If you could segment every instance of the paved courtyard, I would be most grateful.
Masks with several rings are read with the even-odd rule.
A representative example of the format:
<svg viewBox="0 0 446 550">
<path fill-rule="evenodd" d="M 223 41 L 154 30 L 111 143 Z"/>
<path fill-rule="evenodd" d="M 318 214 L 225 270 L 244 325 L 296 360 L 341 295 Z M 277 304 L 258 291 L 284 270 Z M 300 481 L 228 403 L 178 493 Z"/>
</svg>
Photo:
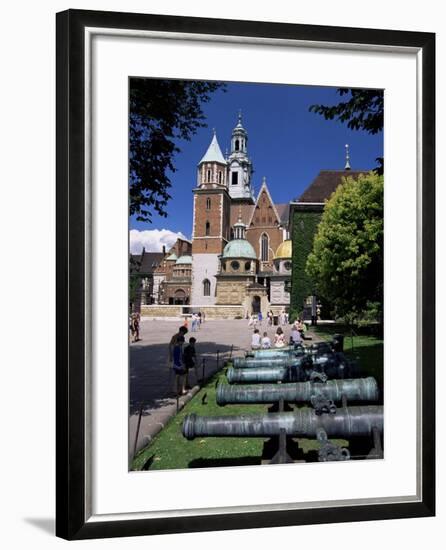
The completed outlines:
<svg viewBox="0 0 446 550">
<path fill-rule="evenodd" d="M 142 413 L 138 439 L 136 446 L 137 451 L 146 445 L 176 412 L 177 404 L 174 394 L 174 375 L 167 365 L 168 344 L 172 336 L 182 324 L 182 320 L 163 320 L 141 319 L 140 342 L 130 344 L 130 387 L 129 404 L 130 408 L 129 439 L 129 459 L 133 456 L 139 413 L 142 407 Z M 246 320 L 209 320 L 202 324 L 200 330 L 194 333 L 189 329 L 186 340 L 193 335 L 197 340 L 196 347 L 198 358 L 199 376 L 201 376 L 203 359 L 205 363 L 205 376 L 209 377 L 228 359 L 232 351 L 232 356 L 239 356 L 249 349 L 253 330 Z M 272 341 L 277 327 L 268 327 L 265 320 L 263 326 L 259 326 L 260 332 L 267 331 Z M 194 388 L 188 395 L 180 399 L 181 407 L 198 389 Z M 284 326 L 284 331 L 287 341 L 290 333 L 290 326 Z M 192 373 L 190 383 L 194 386 L 197 381 Z"/>
</svg>

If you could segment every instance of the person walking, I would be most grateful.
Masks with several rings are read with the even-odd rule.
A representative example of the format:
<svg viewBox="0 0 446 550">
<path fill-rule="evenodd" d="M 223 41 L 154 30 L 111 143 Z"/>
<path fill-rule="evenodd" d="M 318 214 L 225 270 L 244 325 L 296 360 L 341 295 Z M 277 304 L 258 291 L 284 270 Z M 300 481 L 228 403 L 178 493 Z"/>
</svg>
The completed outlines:
<svg viewBox="0 0 446 550">
<path fill-rule="evenodd" d="M 196 332 L 197 330 L 198 319 L 195 313 L 193 313 L 191 319 L 191 332 Z"/>
</svg>

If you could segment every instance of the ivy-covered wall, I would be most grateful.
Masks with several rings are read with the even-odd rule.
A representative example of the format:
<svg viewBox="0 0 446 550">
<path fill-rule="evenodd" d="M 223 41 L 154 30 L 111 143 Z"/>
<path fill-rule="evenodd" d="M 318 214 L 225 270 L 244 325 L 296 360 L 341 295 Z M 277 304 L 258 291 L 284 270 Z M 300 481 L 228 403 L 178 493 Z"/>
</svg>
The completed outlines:
<svg viewBox="0 0 446 550">
<path fill-rule="evenodd" d="M 314 237 L 322 215 L 322 208 L 321 211 L 316 211 L 294 210 L 292 222 L 292 267 L 291 288 L 290 311 L 290 320 L 293 321 L 302 313 L 304 301 L 307 297 L 313 294 L 313 285 L 305 270 L 308 256 L 312 250 Z"/>
</svg>

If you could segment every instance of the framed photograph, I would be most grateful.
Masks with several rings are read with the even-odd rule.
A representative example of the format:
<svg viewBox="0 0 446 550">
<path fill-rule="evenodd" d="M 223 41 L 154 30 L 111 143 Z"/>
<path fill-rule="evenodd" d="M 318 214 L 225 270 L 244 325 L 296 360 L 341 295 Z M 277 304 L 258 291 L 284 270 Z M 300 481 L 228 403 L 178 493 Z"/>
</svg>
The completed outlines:
<svg viewBox="0 0 446 550">
<path fill-rule="evenodd" d="M 57 168 L 57 408 L 56 535 L 69 540 L 79 539 L 432 516 L 435 512 L 435 34 L 124 13 L 70 10 L 57 14 Z"/>
</svg>

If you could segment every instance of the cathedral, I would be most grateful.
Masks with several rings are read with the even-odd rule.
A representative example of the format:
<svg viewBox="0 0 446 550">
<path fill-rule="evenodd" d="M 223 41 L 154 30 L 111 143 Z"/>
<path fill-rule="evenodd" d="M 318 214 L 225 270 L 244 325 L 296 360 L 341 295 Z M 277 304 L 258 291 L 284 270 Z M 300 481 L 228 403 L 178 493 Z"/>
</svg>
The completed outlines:
<svg viewBox="0 0 446 550">
<path fill-rule="evenodd" d="M 289 303 L 290 297 L 288 288 L 291 272 L 291 243 L 288 239 L 289 204 L 274 204 L 265 177 L 256 198 L 253 186 L 253 164 L 248 152 L 248 134 L 242 123 L 241 114 L 232 132 L 230 152 L 225 157 L 222 152 L 215 131 L 207 151 L 198 163 L 196 185 L 193 191 L 193 225 L 191 242 L 180 240 L 168 251 L 153 272 L 153 298 L 148 303 L 179 305 L 190 305 L 198 308 L 208 306 L 240 306 L 240 315 L 284 309 Z"/>
<path fill-rule="evenodd" d="M 239 113 L 237 125 L 232 129 L 230 152 L 223 156 L 215 131 L 207 150 L 197 165 L 197 179 L 193 190 L 193 215 L 192 240 L 179 238 L 171 248 L 160 253 L 144 251 L 131 259 L 142 284 L 135 305 L 144 315 L 168 316 L 200 310 L 211 318 L 238 318 L 261 312 L 264 316 L 271 309 L 275 315 L 290 306 L 290 290 L 294 309 L 310 318 L 309 308 L 315 310 L 316 298 L 313 294 L 313 285 L 303 271 L 295 273 L 291 284 L 293 265 L 304 265 L 311 250 L 315 233 L 327 200 L 347 176 L 356 178 L 369 170 L 351 170 L 349 148 L 346 144 L 346 162 L 343 170 L 321 170 L 301 195 L 285 204 L 275 204 L 270 193 L 265 176 L 256 197 L 253 184 L 253 164 L 248 152 L 248 135 Z M 290 232 L 294 243 L 294 258 Z"/>
</svg>

